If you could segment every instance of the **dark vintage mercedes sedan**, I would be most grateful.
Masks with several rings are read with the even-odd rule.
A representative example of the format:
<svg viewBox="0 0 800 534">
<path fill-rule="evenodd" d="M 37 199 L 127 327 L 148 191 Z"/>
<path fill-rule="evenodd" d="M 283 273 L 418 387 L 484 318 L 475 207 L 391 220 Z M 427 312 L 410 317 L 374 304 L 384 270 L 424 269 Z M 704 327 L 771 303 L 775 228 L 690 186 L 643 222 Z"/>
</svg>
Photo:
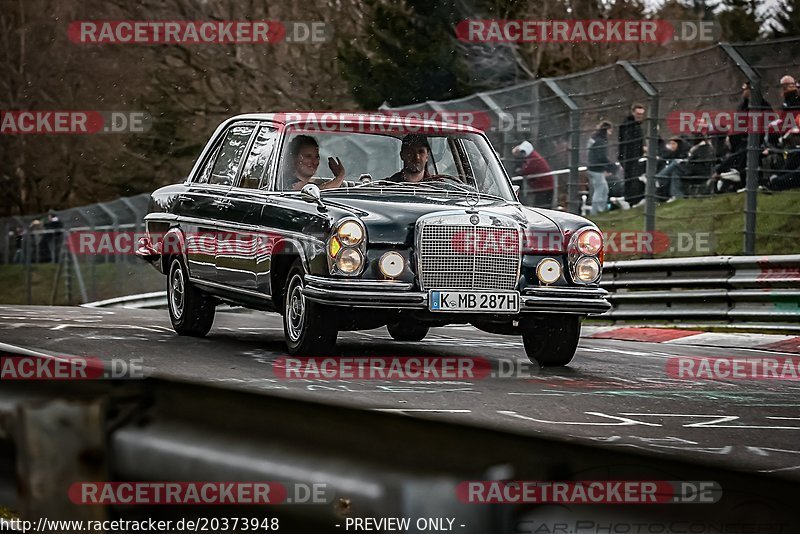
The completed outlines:
<svg viewBox="0 0 800 534">
<path fill-rule="evenodd" d="M 391 121 L 384 115 L 251 114 L 234 117 L 219 125 L 184 182 L 159 188 L 152 195 L 146 220 L 147 237 L 140 240 L 137 253 L 167 276 L 168 310 L 176 333 L 203 337 L 210 329 L 219 302 L 282 313 L 287 348 L 292 355 L 333 353 L 338 332 L 387 326 L 393 339 L 420 342 L 432 327 L 456 323 L 471 324 L 486 332 L 522 336 L 528 358 L 542 365 L 566 365 L 574 357 L 583 318 L 608 310 L 607 293 L 598 286 L 603 256 L 602 235 L 590 221 L 568 213 L 524 207 L 517 199 L 513 186 L 483 132 L 467 126 L 420 120 Z"/>
</svg>

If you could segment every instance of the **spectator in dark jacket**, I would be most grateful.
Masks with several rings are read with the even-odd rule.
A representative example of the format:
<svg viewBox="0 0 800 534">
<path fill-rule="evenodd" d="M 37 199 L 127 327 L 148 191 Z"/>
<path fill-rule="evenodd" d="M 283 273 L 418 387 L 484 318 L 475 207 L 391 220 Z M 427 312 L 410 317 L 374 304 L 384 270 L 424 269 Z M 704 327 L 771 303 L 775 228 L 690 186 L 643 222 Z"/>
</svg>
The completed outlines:
<svg viewBox="0 0 800 534">
<path fill-rule="evenodd" d="M 668 202 L 684 196 L 683 185 L 684 179 L 703 179 L 707 182 L 711 175 L 713 164 L 715 160 L 713 148 L 707 136 L 707 128 L 699 124 L 698 131 L 692 139 L 693 146 L 688 150 L 687 160 L 675 159 L 657 174 L 657 180 L 662 183 L 667 181 L 670 195 Z"/>
<path fill-rule="evenodd" d="M 712 193 L 731 192 L 743 187 L 746 174 L 748 138 L 749 133 L 738 131 L 729 133 L 727 140 L 729 152 L 714 169 L 714 172 L 709 184 L 709 191 Z M 770 106 L 762 97 L 758 108 L 751 106 L 751 87 L 748 81 L 742 84 L 742 97 L 736 111 L 742 113 L 754 110 L 771 110 Z"/>
<path fill-rule="evenodd" d="M 782 108 L 783 110 L 792 111 L 800 110 L 800 94 L 795 80 L 792 76 L 786 75 L 780 79 L 780 83 L 783 97 Z"/>
<path fill-rule="evenodd" d="M 679 136 L 675 136 L 668 139 L 661 148 L 659 152 L 660 163 L 665 164 L 659 170 L 656 176 L 657 197 L 662 199 L 669 198 L 669 188 L 671 184 L 671 180 L 665 179 L 662 173 L 670 164 L 680 165 L 680 161 L 687 159 L 689 147 L 684 139 Z"/>
<path fill-rule="evenodd" d="M 587 170 L 592 188 L 591 214 L 608 210 L 609 190 L 607 179 L 616 172 L 616 165 L 610 161 L 608 154 L 608 137 L 612 134 L 613 126 L 609 121 L 601 121 L 589 141 L 588 148 L 588 165 Z"/>
<path fill-rule="evenodd" d="M 523 203 L 532 206 L 548 208 L 552 207 L 553 200 L 554 180 L 550 166 L 541 154 L 537 152 L 529 141 L 525 141 L 512 149 L 512 154 L 516 157 L 524 159 L 515 172 L 525 178 L 527 193 Z"/>
<path fill-rule="evenodd" d="M 618 154 L 618 160 L 624 170 L 624 195 L 627 202 L 633 205 L 641 201 L 644 195 L 644 183 L 638 179 L 644 172 L 643 162 L 638 161 L 644 156 L 644 136 L 642 125 L 645 115 L 645 107 L 639 103 L 631 105 L 631 113 L 620 126 L 618 134 L 619 147 Z"/>
</svg>

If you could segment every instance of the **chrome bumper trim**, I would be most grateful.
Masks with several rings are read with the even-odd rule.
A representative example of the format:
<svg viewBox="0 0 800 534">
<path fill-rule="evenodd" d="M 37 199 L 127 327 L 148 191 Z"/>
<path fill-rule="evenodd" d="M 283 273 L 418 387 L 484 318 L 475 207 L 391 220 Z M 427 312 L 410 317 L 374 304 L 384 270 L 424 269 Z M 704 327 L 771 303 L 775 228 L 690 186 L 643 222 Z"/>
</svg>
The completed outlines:
<svg viewBox="0 0 800 534">
<path fill-rule="evenodd" d="M 391 291 L 410 291 L 413 287 L 412 283 L 392 281 L 393 280 L 369 280 L 353 279 L 329 278 L 312 275 L 306 275 L 305 280 L 306 284 L 315 286 L 320 288 L 341 289 L 346 291 L 353 290 L 368 290 L 383 289 Z"/>
</svg>

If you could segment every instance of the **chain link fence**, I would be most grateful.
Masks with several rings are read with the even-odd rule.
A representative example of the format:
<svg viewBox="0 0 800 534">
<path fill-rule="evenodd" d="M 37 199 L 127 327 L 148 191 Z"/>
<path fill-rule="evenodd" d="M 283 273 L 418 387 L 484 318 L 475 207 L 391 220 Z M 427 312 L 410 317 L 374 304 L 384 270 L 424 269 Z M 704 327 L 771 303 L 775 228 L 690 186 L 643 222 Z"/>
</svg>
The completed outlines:
<svg viewBox="0 0 800 534">
<path fill-rule="evenodd" d="M 683 54 L 645 61 L 624 61 L 585 72 L 532 82 L 456 100 L 383 109 L 408 113 L 470 112 L 490 119 L 489 135 L 513 181 L 521 186 L 520 199 L 526 204 L 581 213 L 595 219 L 605 232 L 637 231 L 673 240 L 665 251 L 631 251 L 619 258 L 633 257 L 784 253 L 797 252 L 800 230 L 791 222 L 800 196 L 794 194 L 772 195 L 778 189 L 800 188 L 800 136 L 787 140 L 757 132 L 732 135 L 712 124 L 692 124 L 698 131 L 688 132 L 675 129 L 679 112 L 722 111 L 733 113 L 742 106 L 744 83 L 750 87 L 749 110 L 780 109 L 784 98 L 779 81 L 785 74 L 800 78 L 800 39 L 792 38 L 744 44 L 721 44 Z M 591 205 L 595 191 L 589 171 L 589 149 L 602 120 L 611 123 L 607 154 L 613 167 L 600 173 L 600 191 L 605 180 L 609 192 Z M 552 172 L 525 174 L 524 159 L 512 154 L 512 148 L 527 139 L 547 162 Z M 630 136 L 630 122 L 623 127 L 634 103 L 644 106 L 644 119 L 637 123 L 641 134 Z M 770 176 L 787 176 L 789 184 L 779 188 L 770 187 Z M 685 233 L 683 246 L 675 247 L 678 236 Z M 552 196 L 536 194 L 543 189 L 552 189 Z M 672 204 L 674 197 L 687 197 L 683 202 Z M 620 127 L 626 130 L 621 144 Z"/>
<path fill-rule="evenodd" d="M 2 237 L 0 255 L 0 301 L 7 304 L 75 305 L 125 295 L 164 290 L 163 276 L 134 255 L 138 233 L 144 232 L 144 221 L 149 195 L 144 194 L 107 202 L 34 216 L 0 218 Z"/>
<path fill-rule="evenodd" d="M 755 133 L 736 139 L 714 130 L 705 133 L 709 150 L 676 180 L 666 172 L 673 161 L 682 165 L 687 159 L 664 151 L 671 138 L 679 138 L 689 148 L 695 140 L 671 131 L 670 119 L 677 111 L 736 110 L 741 104 L 743 83 L 750 84 L 750 109 L 779 109 L 783 100 L 780 78 L 788 74 L 800 77 L 800 38 L 744 44 L 721 44 L 689 53 L 652 60 L 617 63 L 588 71 L 552 79 L 543 79 L 447 102 L 432 102 L 391 109 L 422 113 L 467 112 L 489 118 L 487 133 L 516 184 L 521 186 L 520 198 L 527 204 L 589 215 L 609 235 L 622 235 L 607 252 L 606 259 L 625 259 L 634 257 L 788 253 L 798 252 L 800 229 L 795 223 L 800 192 L 775 193 L 762 186 L 772 176 L 792 175 L 800 165 L 800 141 L 796 149 L 786 142 Z M 50 304 L 74 304 L 163 289 L 163 277 L 134 256 L 135 236 L 127 255 L 98 248 L 93 254 L 69 244 L 84 235 L 100 232 L 124 237 L 142 231 L 149 196 L 145 194 L 36 216 L 0 218 L 0 301 L 7 303 Z M 607 153 L 612 166 L 604 178 L 608 186 L 607 201 L 593 202 L 594 189 L 588 171 L 590 142 L 602 120 L 611 122 Z M 553 171 L 522 174 L 524 159 L 513 155 L 511 149 L 528 139 Z M 631 144 L 620 146 L 619 130 L 635 103 L 642 103 L 646 113 Z M 660 247 L 641 247 L 641 235 L 660 243 Z M 734 156 L 740 171 L 732 173 L 723 166 Z M 718 183 L 727 183 L 729 194 L 716 195 Z M 672 204 L 671 196 L 690 197 Z M 619 239 L 634 243 L 629 251 Z M 731 149 L 734 139 L 740 152 Z"/>
</svg>

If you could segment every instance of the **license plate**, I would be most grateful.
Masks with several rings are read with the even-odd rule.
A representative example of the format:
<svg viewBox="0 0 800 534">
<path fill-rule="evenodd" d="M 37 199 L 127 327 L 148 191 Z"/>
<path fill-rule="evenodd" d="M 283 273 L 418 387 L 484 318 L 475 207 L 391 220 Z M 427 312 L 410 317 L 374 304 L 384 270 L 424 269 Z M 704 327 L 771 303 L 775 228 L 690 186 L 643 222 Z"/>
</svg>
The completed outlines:
<svg viewBox="0 0 800 534">
<path fill-rule="evenodd" d="M 492 292 L 458 291 L 433 290 L 429 291 L 429 310 L 439 312 L 449 312 L 482 311 L 496 313 L 517 313 L 519 309 L 519 293 L 514 291 Z"/>
</svg>

